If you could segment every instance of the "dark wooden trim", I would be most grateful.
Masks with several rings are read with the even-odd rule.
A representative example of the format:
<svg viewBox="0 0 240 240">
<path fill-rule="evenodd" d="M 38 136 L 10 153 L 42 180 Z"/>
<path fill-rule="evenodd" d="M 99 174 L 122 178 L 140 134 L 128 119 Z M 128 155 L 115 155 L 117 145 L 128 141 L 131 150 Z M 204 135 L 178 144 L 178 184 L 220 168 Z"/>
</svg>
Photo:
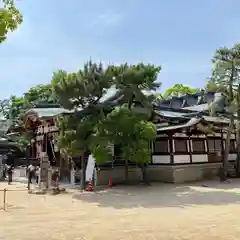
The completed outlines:
<svg viewBox="0 0 240 240">
<path fill-rule="evenodd" d="M 182 136 L 176 137 L 178 136 L 173 136 L 172 138 L 173 140 L 177 140 L 181 139 L 186 140 L 188 139 L 188 136 Z"/>
<path fill-rule="evenodd" d="M 191 141 L 190 135 L 188 138 L 188 145 L 189 151 L 190 163 L 194 163 L 192 161 L 192 154 L 191 143 L 190 139 Z"/>
<path fill-rule="evenodd" d="M 170 133 L 169 138 L 169 145 L 170 159 L 170 164 L 173 164 L 174 163 L 174 159 L 173 144 L 172 133 Z"/>
<path fill-rule="evenodd" d="M 171 137 L 174 139 L 188 139 L 190 137 L 191 141 L 193 139 L 208 139 L 206 138 L 213 139 L 221 139 L 221 136 L 211 136 L 203 137 L 191 136 L 178 136 L 180 137 L 176 136 Z"/>
<path fill-rule="evenodd" d="M 189 155 L 189 152 L 184 152 L 178 151 L 176 152 L 175 150 L 174 155 Z"/>
<path fill-rule="evenodd" d="M 206 146 L 207 150 L 206 148 L 207 153 L 209 153 L 209 141 L 208 143 L 209 138 L 206 134 Z M 214 147 L 215 149 L 215 145 L 214 143 Z"/>
<path fill-rule="evenodd" d="M 206 137 L 191 137 L 190 135 L 190 139 L 193 140 L 199 140 L 197 139 L 202 140 L 206 140 Z"/>
<path fill-rule="evenodd" d="M 222 129 L 220 130 L 221 136 L 221 159 L 223 163 L 224 160 L 224 144 L 223 133 Z"/>
<path fill-rule="evenodd" d="M 204 165 L 214 163 L 222 163 L 218 161 L 215 162 L 200 162 L 184 163 L 173 163 L 175 164 L 167 163 L 150 163 L 149 166 L 173 166 L 190 165 L 195 165 L 202 164 Z M 97 165 L 95 166 L 100 167 L 101 170 L 107 169 L 111 169 L 113 167 L 109 165 Z M 114 165 L 113 168 L 120 167 L 124 167 L 124 163 L 123 165 Z M 129 165 L 131 167 L 137 166 L 133 164 L 131 166 Z M 235 161 L 231 161 L 229 162 L 233 162 Z"/>
<path fill-rule="evenodd" d="M 160 156 L 163 155 L 161 156 L 166 156 L 170 155 L 169 151 L 168 153 L 154 152 L 153 151 L 152 155 Z"/>
<path fill-rule="evenodd" d="M 192 152 L 193 157 L 195 155 L 208 155 L 208 152 Z"/>
<path fill-rule="evenodd" d="M 185 138 L 179 137 L 177 138 L 173 137 L 173 139 L 175 142 L 174 141 L 175 148 L 174 155 L 189 155 L 188 148 L 188 136 L 187 138 L 183 137 Z M 181 141 L 182 140 L 186 141 L 186 151 L 180 150 L 182 151 L 176 150 L 176 141 L 175 140 Z"/>
<path fill-rule="evenodd" d="M 212 140 L 218 140 L 222 139 L 221 136 L 207 136 L 206 140 L 207 139 Z"/>
<path fill-rule="evenodd" d="M 178 152 L 176 153 L 175 151 L 174 155 L 190 155 L 189 152 Z M 151 155 L 162 156 L 170 156 L 170 154 L 164 154 L 158 153 L 154 153 Z M 194 154 L 192 151 L 192 155 L 204 155 L 209 154 L 207 152 L 203 153 L 204 152 L 198 153 L 194 152 Z"/>
<path fill-rule="evenodd" d="M 169 137 L 161 137 L 163 138 L 158 138 L 154 141 L 152 143 L 152 150 L 153 148 L 152 153 L 152 155 L 170 155 L 170 150 L 168 146 L 168 150 L 167 152 L 155 151 L 155 142 L 166 141 L 167 141 L 167 142 L 169 146 Z"/>
<path fill-rule="evenodd" d="M 150 164 L 155 166 L 156 165 L 164 165 L 173 166 L 186 165 L 190 165 L 205 164 L 203 165 L 207 164 L 216 163 L 222 163 L 218 161 L 219 162 L 215 161 L 217 162 L 200 162 L 186 163 L 182 163 L 168 164 L 160 163 L 154 164 Z"/>
<path fill-rule="evenodd" d="M 161 137 L 157 136 L 157 139 L 156 137 L 155 142 L 159 140 L 159 141 L 168 140 L 169 140 L 169 137 L 167 136 Z"/>
<path fill-rule="evenodd" d="M 207 154 L 208 153 L 206 148 L 205 150 L 205 142 L 206 138 L 194 138 L 196 139 L 191 139 L 192 141 L 192 147 L 193 145 L 194 140 L 199 140 L 203 141 L 204 148 L 201 152 L 201 150 L 197 151 L 194 151 L 194 147 L 193 146 L 192 154 L 195 155 L 193 154 L 197 155 L 202 154 Z"/>
</svg>

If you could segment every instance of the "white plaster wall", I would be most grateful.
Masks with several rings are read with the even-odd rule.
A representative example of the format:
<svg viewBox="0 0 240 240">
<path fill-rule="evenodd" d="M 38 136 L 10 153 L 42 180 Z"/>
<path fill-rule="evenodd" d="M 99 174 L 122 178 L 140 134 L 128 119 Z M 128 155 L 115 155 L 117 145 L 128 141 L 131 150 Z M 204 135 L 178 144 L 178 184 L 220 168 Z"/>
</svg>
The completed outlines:
<svg viewBox="0 0 240 240">
<path fill-rule="evenodd" d="M 162 163 L 165 164 L 169 164 L 170 162 L 170 155 L 153 155 L 152 158 L 152 163 L 157 163 L 155 164 L 159 163 L 158 164 Z"/>
<path fill-rule="evenodd" d="M 204 154 L 199 155 L 201 154 L 197 155 L 192 155 L 192 162 L 195 163 L 208 162 L 208 158 L 207 154 L 202 155 Z"/>
<path fill-rule="evenodd" d="M 234 160 L 235 161 L 237 157 L 237 154 L 229 154 L 228 156 L 228 160 Z"/>
<path fill-rule="evenodd" d="M 180 163 L 190 163 L 190 156 L 188 155 L 174 155 L 174 162 L 175 164 Z"/>
</svg>

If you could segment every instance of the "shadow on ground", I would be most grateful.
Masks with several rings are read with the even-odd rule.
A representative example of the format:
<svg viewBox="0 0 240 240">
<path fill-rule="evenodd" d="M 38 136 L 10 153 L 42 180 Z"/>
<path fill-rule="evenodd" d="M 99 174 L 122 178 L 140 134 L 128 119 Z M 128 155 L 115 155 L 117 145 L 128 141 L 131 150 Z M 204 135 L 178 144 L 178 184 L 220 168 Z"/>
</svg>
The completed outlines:
<svg viewBox="0 0 240 240">
<path fill-rule="evenodd" d="M 101 207 L 111 207 L 119 209 L 124 208 L 129 208 L 142 207 L 146 208 L 167 207 L 185 207 L 201 205 L 218 205 L 235 204 L 240 203 L 240 181 L 236 182 L 228 183 L 222 183 L 222 184 L 214 182 L 188 185 L 155 184 L 151 186 L 117 186 L 108 190 L 91 193 L 78 193 L 73 196 L 74 199 L 91 203 L 95 203 Z"/>
</svg>

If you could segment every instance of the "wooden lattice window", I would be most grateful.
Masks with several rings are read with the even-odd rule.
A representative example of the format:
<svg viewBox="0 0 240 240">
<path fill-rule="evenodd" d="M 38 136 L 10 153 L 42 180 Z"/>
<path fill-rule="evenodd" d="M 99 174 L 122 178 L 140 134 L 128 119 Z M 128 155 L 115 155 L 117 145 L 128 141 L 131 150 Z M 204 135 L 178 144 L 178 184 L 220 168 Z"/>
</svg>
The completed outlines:
<svg viewBox="0 0 240 240">
<path fill-rule="evenodd" d="M 174 141 L 175 149 L 175 153 L 179 153 L 184 154 L 188 153 L 188 140 L 186 139 L 175 139 Z"/>
</svg>

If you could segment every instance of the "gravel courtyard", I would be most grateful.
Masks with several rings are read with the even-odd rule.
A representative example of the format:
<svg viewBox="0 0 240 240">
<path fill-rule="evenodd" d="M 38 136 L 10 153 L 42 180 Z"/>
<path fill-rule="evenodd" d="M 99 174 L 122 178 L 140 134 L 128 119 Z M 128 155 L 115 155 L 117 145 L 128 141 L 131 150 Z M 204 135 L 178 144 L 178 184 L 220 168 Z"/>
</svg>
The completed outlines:
<svg viewBox="0 0 240 240">
<path fill-rule="evenodd" d="M 133 240 L 146 240 L 150 239 L 165 240 L 189 239 L 194 240 L 225 240 L 240 239 L 240 181 L 234 181 L 228 184 L 213 182 L 204 183 L 208 186 L 202 186 L 203 182 L 189 185 L 154 184 L 150 187 L 140 186 L 115 187 L 109 190 L 93 193 L 81 193 L 77 190 L 72 190 L 68 193 L 55 196 L 45 195 L 28 195 L 23 184 L 17 183 L 9 187 L 4 183 L 0 183 L 0 189 L 7 188 L 11 190 L 7 194 L 7 211 L 3 212 L 3 192 L 0 192 L 0 239 L 9 240 L 63 240 L 67 239 L 92 240 Z"/>
</svg>

